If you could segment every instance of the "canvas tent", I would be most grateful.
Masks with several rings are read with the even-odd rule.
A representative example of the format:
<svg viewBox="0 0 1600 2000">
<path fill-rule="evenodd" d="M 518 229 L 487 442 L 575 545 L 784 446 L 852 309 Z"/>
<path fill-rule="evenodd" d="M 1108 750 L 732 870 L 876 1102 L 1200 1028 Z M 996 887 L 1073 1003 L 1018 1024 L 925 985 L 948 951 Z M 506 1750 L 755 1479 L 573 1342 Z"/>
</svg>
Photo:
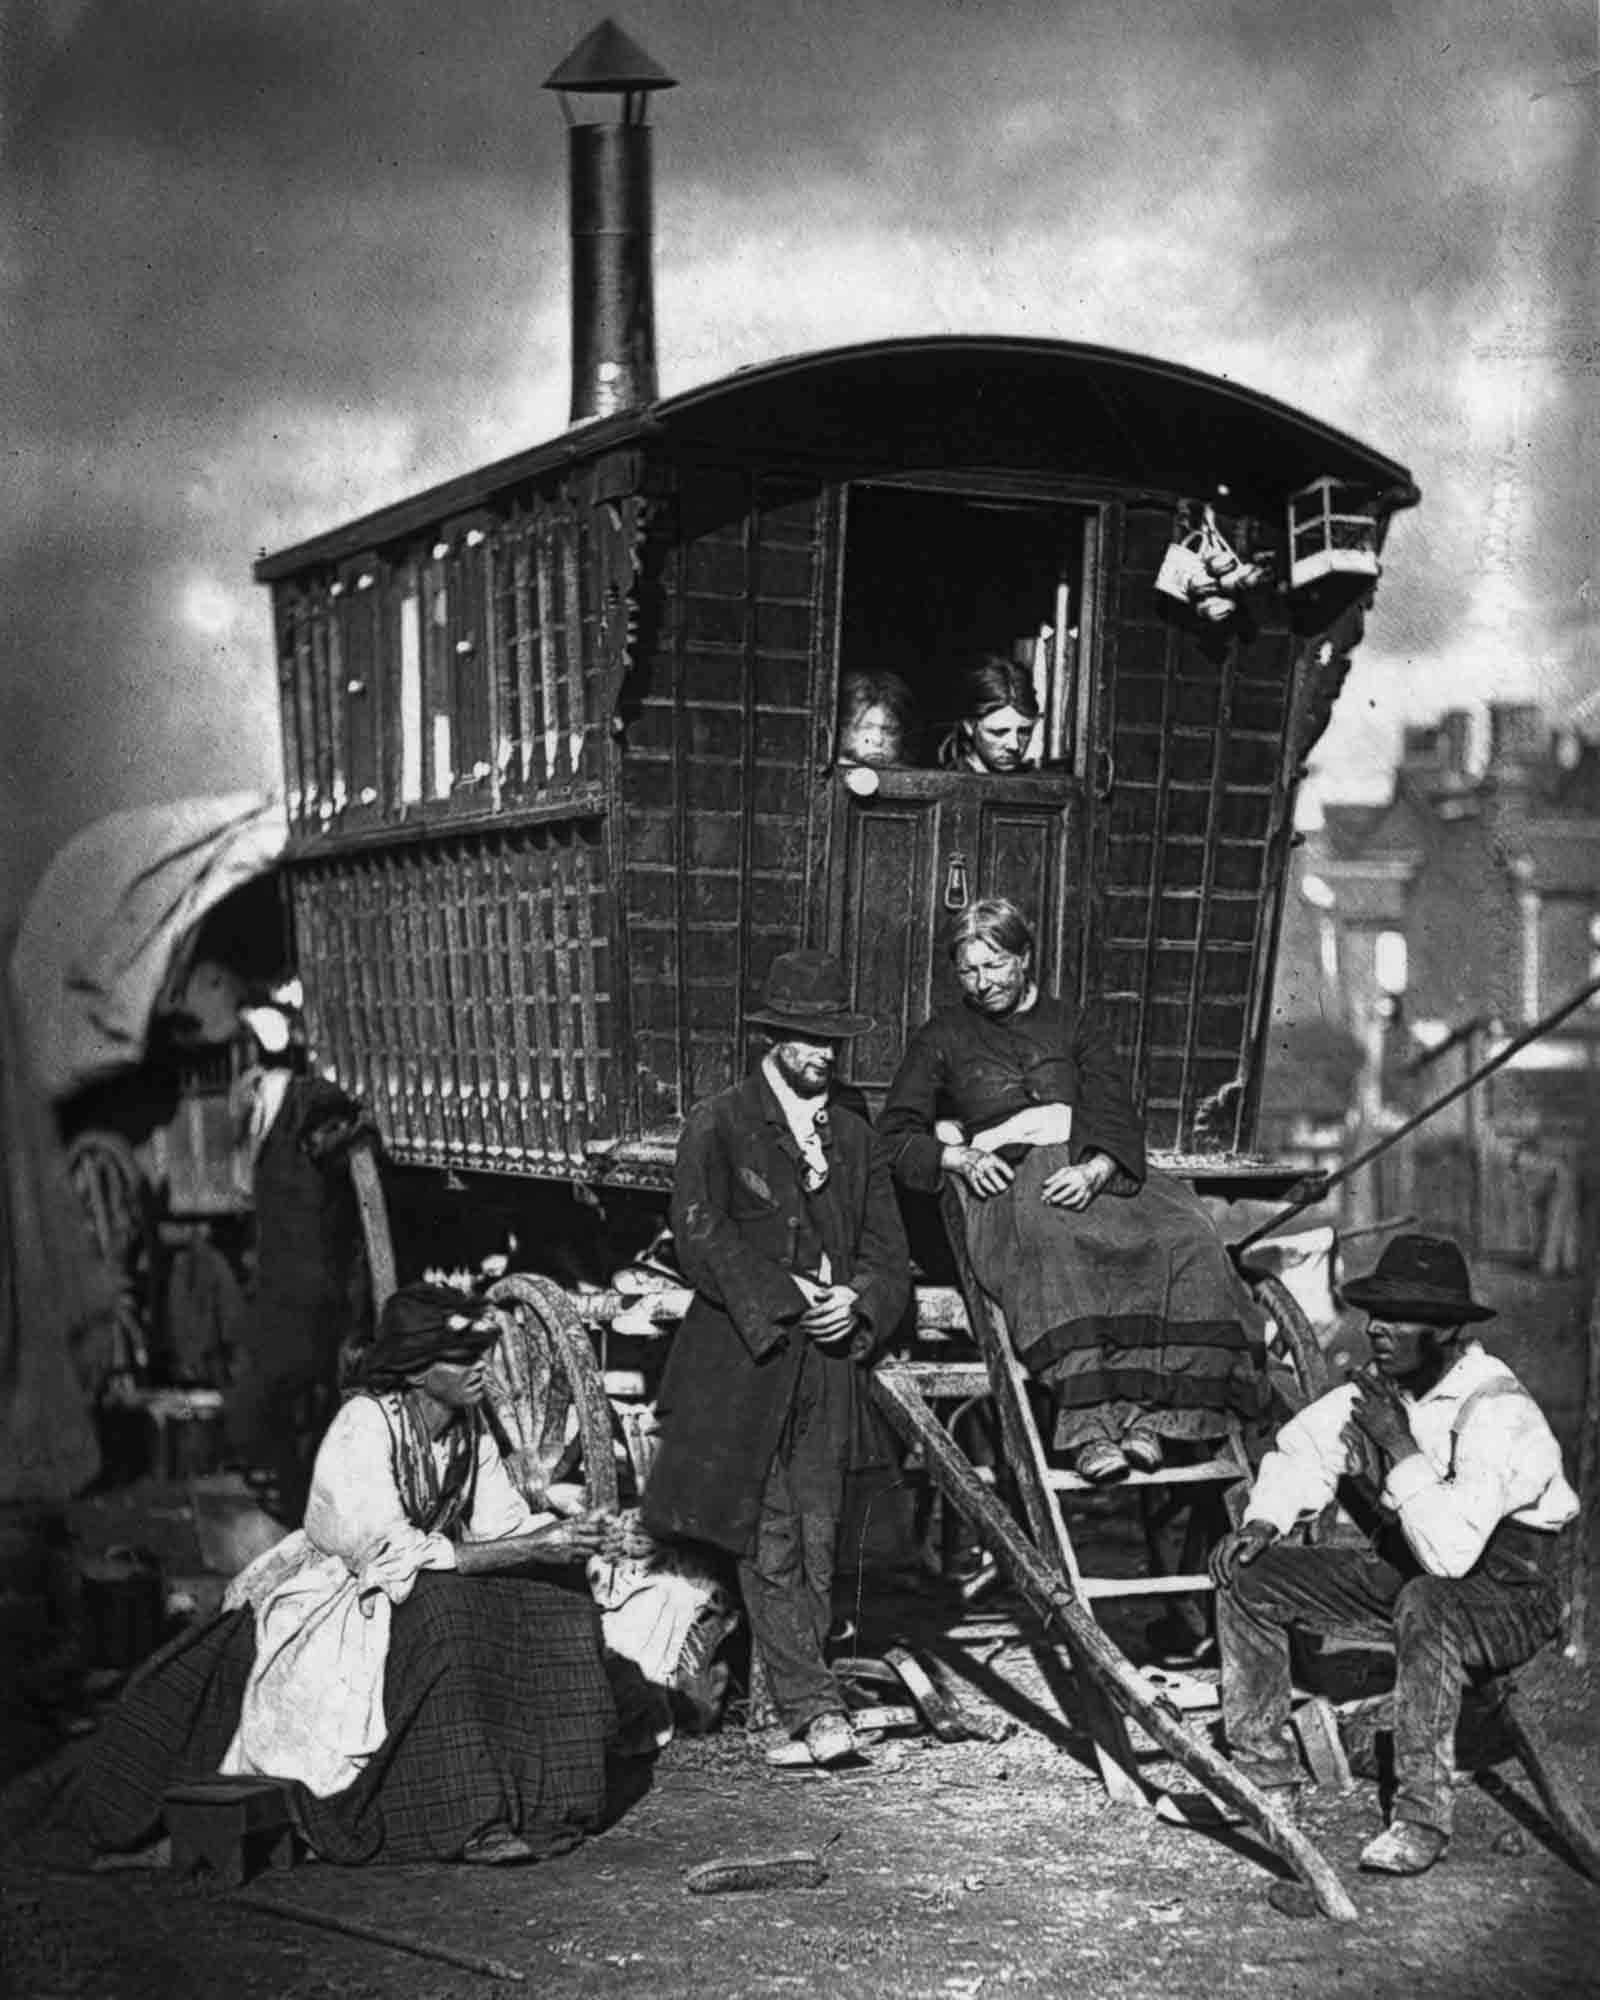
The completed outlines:
<svg viewBox="0 0 1600 2000">
<path fill-rule="evenodd" d="M 200 925 L 228 896 L 273 868 L 287 835 L 282 807 L 258 794 L 233 794 L 122 811 L 85 827 L 50 861 L 23 915 L 0 994 L 0 1137 L 4 1146 L 3 1213 L 0 1217 L 0 1505 L 56 1500 L 81 1488 L 98 1470 L 97 1446 L 83 1388 L 85 1356 L 105 1334 L 114 1292 L 113 1276 L 92 1255 L 92 1242 L 70 1188 L 52 1105 L 140 1063 L 146 1052 L 153 1016 L 184 970 Z"/>
</svg>

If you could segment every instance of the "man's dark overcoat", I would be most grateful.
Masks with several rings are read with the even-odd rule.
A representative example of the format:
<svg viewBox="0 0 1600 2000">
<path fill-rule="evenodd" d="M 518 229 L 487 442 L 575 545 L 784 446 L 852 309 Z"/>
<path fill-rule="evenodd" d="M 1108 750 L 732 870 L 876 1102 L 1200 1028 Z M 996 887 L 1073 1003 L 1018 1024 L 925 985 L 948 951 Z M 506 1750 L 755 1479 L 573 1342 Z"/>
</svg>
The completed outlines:
<svg viewBox="0 0 1600 2000">
<path fill-rule="evenodd" d="M 908 1250 L 896 1198 L 868 1125 L 835 1105 L 821 1131 L 830 1171 L 822 1189 L 808 1196 L 802 1185 L 802 1154 L 760 1069 L 692 1111 L 679 1142 L 671 1214 L 677 1256 L 697 1295 L 674 1340 L 656 1404 L 663 1434 L 643 1500 L 643 1523 L 657 1536 L 694 1538 L 742 1554 L 753 1544 L 763 1486 L 784 1438 L 803 1378 L 810 1424 L 825 1424 L 841 1469 L 864 1462 L 864 1367 L 899 1324 L 909 1299 Z M 842 1352 L 826 1354 L 795 1324 L 806 1305 L 792 1273 L 816 1274 L 826 1249 L 834 1282 L 850 1284 L 859 1294 L 858 1328 Z"/>
</svg>

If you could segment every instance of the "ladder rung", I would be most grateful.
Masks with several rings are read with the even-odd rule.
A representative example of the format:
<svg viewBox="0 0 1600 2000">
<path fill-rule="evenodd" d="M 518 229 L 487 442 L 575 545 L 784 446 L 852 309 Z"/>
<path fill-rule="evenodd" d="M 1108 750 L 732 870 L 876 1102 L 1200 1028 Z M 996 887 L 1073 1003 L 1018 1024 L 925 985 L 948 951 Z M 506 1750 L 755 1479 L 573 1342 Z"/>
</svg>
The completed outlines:
<svg viewBox="0 0 1600 2000">
<path fill-rule="evenodd" d="M 983 1362 L 896 1362 L 891 1370 L 897 1378 L 910 1378 L 924 1399 L 945 1398 L 967 1398 L 989 1394 L 991 1384 Z"/>
<path fill-rule="evenodd" d="M 1092 1482 L 1065 1468 L 1049 1468 L 1045 1476 L 1050 1488 L 1060 1491 L 1114 1492 L 1130 1486 L 1175 1485 L 1190 1483 L 1236 1481 L 1248 1476 L 1245 1466 L 1230 1459 L 1217 1459 L 1186 1465 L 1175 1465 L 1152 1472 L 1133 1471 L 1113 1482 Z"/>
<path fill-rule="evenodd" d="M 1091 1601 L 1105 1598 L 1192 1594 L 1212 1591 L 1215 1587 L 1209 1573 L 1201 1572 L 1133 1578 L 1081 1577 L 1078 1587 L 1082 1596 Z"/>
</svg>

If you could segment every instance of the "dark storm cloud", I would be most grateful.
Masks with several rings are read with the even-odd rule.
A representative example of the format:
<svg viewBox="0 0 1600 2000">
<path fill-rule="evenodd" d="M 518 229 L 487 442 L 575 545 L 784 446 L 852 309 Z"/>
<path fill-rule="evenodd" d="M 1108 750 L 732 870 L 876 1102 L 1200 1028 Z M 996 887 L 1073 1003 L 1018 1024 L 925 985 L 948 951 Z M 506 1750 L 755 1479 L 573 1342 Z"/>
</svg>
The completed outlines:
<svg viewBox="0 0 1600 2000">
<path fill-rule="evenodd" d="M 1532 453 L 1523 526 L 1501 537 L 1549 662 L 1580 656 L 1585 555 L 1570 499 L 1583 375 L 1550 358 L 1587 277 L 1590 156 L 1579 143 L 1593 22 L 1577 0 L 1206 4 L 803 0 L 660 0 L 621 11 L 622 24 L 683 81 L 656 115 L 663 383 L 669 387 L 783 350 L 930 327 L 1027 331 L 1123 344 L 1231 374 L 1328 418 L 1414 465 L 1429 500 L 1399 531 L 1367 655 L 1399 666 L 1432 658 L 1495 607 L 1465 589 L 1505 451 Z M 8 513 L 30 525 L 5 548 L 9 685 L 2 755 L 26 793 L 9 897 L 76 823 L 121 802 L 272 780 L 276 729 L 264 600 L 247 575 L 253 554 L 522 444 L 560 425 L 566 317 L 562 120 L 538 83 L 600 13 L 595 0 L 487 0 L 453 9 L 425 0 L 15 0 L 6 24 L 8 218 L 3 279 L 10 309 Z M 1472 372 L 1473 343 L 1513 347 Z"/>
</svg>

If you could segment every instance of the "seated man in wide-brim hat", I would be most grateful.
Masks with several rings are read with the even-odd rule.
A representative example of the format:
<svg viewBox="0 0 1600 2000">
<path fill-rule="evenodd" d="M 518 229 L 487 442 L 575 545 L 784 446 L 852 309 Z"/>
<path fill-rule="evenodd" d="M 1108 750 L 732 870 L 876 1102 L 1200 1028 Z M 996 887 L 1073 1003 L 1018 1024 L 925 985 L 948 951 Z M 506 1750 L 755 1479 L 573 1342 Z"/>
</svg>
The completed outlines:
<svg viewBox="0 0 1600 2000">
<path fill-rule="evenodd" d="M 673 1344 L 657 1400 L 661 1440 L 643 1498 L 643 1525 L 657 1537 L 694 1539 L 733 1553 L 752 1636 L 786 1740 L 774 1747 L 774 1762 L 840 1763 L 856 1751 L 843 1693 L 824 1656 L 846 1472 L 864 1465 L 866 1368 L 901 1319 L 910 1294 L 907 1245 L 892 1184 L 865 1121 L 829 1100 L 838 1044 L 873 1025 L 851 1007 L 844 969 L 824 952 L 804 950 L 779 956 L 744 1019 L 768 1031 L 773 1044 L 745 1080 L 694 1107 L 677 1153 L 671 1217 L 676 1252 L 696 1295 Z"/>
<path fill-rule="evenodd" d="M 1468 1676 L 1519 1666 L 1556 1635 L 1561 1621 L 1559 1533 L 1579 1510 L 1549 1424 L 1509 1367 L 1483 1350 L 1471 1329 L 1495 1313 L 1473 1297 L 1465 1259 L 1448 1239 L 1409 1233 L 1386 1247 L 1374 1271 L 1343 1286 L 1344 1300 L 1368 1313 L 1374 1364 L 1291 1419 L 1261 1464 L 1241 1525 L 1214 1552 L 1224 1722 L 1231 1756 L 1257 1783 L 1270 1788 L 1298 1784 L 1304 1775 L 1285 1738 L 1290 1703 L 1289 1634 L 1343 1632 L 1392 1639 L 1397 1657 L 1394 1708 L 1395 1786 L 1390 1825 L 1365 1846 L 1360 1864 L 1369 1871 L 1416 1875 L 1441 1858 L 1452 1830 L 1453 1737 Z M 1319 1514 L 1346 1475 L 1378 1501 L 1380 1524 L 1371 1548 L 1292 1546 L 1281 1538 Z"/>
</svg>

